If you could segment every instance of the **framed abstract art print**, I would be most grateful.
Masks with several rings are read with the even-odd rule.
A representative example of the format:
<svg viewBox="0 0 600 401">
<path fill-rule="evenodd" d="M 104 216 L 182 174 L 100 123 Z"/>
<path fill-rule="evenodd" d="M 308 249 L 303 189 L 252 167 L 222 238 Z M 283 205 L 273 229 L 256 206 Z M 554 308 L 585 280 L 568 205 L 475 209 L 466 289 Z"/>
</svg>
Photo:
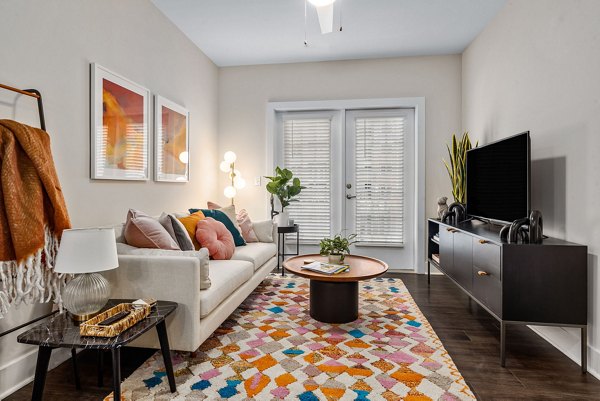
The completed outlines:
<svg viewBox="0 0 600 401">
<path fill-rule="evenodd" d="M 128 180 L 149 180 L 149 110 L 150 92 L 145 88 L 92 62 L 91 69 L 91 179 Z"/>
<path fill-rule="evenodd" d="M 155 96 L 155 157 L 154 161 L 155 181 L 178 182 L 189 182 L 189 112 L 183 107 L 160 96 Z"/>
</svg>

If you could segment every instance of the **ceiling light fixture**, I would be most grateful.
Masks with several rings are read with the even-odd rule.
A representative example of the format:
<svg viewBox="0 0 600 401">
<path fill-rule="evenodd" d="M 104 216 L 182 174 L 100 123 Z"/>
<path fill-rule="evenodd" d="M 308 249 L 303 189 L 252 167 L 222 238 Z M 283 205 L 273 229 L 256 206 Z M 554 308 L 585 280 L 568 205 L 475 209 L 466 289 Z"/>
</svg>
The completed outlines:
<svg viewBox="0 0 600 401">
<path fill-rule="evenodd" d="M 317 7 L 327 6 L 332 4 L 336 1 L 334 0 L 308 0 L 310 3 Z"/>
<path fill-rule="evenodd" d="M 307 15 L 307 3 L 310 2 L 315 8 L 317 12 L 321 33 L 324 34 L 333 32 L 333 24 L 334 4 L 336 0 L 305 0 L 305 36 L 304 45 L 308 46 L 306 31 Z M 340 8 L 340 26 L 339 31 L 342 31 L 341 20 L 341 6 Z"/>
</svg>

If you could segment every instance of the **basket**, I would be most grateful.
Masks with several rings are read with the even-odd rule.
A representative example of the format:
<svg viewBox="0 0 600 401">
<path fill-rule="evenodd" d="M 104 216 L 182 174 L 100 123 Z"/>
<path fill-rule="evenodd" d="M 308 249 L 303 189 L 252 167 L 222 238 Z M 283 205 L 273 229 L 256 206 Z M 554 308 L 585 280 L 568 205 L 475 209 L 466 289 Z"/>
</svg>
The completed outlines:
<svg viewBox="0 0 600 401">
<path fill-rule="evenodd" d="M 151 310 L 151 305 L 136 305 L 135 307 L 130 303 L 121 303 L 103 312 L 88 320 L 80 325 L 80 336 L 108 337 L 115 337 L 131 327 L 149 315 Z M 129 315 L 111 325 L 105 326 L 100 326 L 97 324 L 123 311 L 132 311 Z"/>
</svg>

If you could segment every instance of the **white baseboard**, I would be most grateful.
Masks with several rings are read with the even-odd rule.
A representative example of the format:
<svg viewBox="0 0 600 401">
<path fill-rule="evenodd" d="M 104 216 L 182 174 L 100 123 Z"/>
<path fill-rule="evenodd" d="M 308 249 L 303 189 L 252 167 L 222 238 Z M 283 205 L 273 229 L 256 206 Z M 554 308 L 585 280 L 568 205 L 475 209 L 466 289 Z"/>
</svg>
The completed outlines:
<svg viewBox="0 0 600 401">
<path fill-rule="evenodd" d="M 581 342 L 579 333 L 579 329 L 557 327 L 539 326 L 527 326 L 576 363 L 581 365 L 581 359 L 580 348 Z M 600 351 L 592 347 L 588 344 L 588 357 L 587 372 L 600 380 Z"/>
<path fill-rule="evenodd" d="M 35 372 L 35 368 L 37 360 L 37 347 L 32 347 L 32 349 L 0 367 L 0 400 L 6 397 L 33 381 Z M 53 369 L 71 357 L 70 349 L 60 348 L 53 351 L 49 366 L 49 370 Z"/>
</svg>

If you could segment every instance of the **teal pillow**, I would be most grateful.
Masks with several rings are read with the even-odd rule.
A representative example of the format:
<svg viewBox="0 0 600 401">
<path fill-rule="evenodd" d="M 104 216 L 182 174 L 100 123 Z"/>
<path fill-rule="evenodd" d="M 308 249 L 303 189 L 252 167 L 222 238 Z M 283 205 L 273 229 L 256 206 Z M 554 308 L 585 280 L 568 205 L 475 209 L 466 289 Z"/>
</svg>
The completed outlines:
<svg viewBox="0 0 600 401">
<path fill-rule="evenodd" d="M 199 209 L 193 209 L 189 209 L 190 214 L 200 211 L 206 216 L 204 217 L 210 217 L 224 224 L 226 228 L 230 231 L 232 235 L 234 240 L 235 246 L 245 246 L 246 243 L 242 236 L 240 232 L 235 226 L 229 217 L 223 212 L 219 210 Z"/>
</svg>

